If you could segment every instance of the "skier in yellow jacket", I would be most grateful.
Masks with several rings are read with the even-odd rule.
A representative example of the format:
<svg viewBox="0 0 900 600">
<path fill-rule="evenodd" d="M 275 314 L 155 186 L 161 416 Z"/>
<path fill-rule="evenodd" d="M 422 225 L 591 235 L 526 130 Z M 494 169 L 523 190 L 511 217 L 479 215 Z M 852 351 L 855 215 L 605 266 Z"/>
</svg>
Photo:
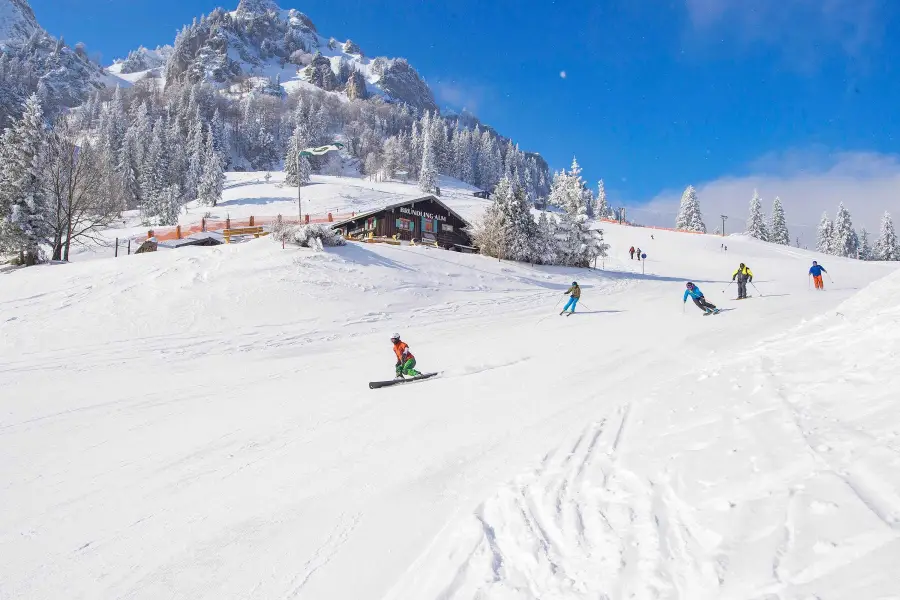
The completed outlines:
<svg viewBox="0 0 900 600">
<path fill-rule="evenodd" d="M 747 284 L 748 282 L 752 283 L 753 275 L 752 271 L 743 263 L 741 263 L 738 269 L 733 274 L 732 280 L 737 281 L 738 287 L 738 299 L 747 299 Z"/>
</svg>

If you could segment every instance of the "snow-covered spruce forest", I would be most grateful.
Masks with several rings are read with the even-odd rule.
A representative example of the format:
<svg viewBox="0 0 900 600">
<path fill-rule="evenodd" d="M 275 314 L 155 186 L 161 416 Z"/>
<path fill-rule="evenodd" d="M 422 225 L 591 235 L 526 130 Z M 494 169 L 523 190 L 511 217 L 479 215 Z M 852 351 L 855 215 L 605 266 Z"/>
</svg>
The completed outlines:
<svg viewBox="0 0 900 600">
<path fill-rule="evenodd" d="M 816 250 L 831 255 L 864 260 L 895 261 L 900 260 L 900 243 L 896 235 L 891 215 L 886 211 L 882 218 L 880 234 L 873 245 L 868 231 L 863 227 L 857 233 L 850 213 L 841 202 L 833 221 L 825 212 L 817 230 Z M 800 239 L 791 240 L 784 209 L 780 199 L 777 195 L 773 201 L 770 219 L 766 220 L 761 199 L 758 192 L 754 191 L 749 207 L 745 233 L 750 237 L 775 244 L 800 246 Z M 707 232 L 696 190 L 693 186 L 688 186 L 683 193 L 675 225 L 675 229 L 703 233 Z M 720 234 L 721 230 L 717 229 L 715 234 Z"/>
</svg>

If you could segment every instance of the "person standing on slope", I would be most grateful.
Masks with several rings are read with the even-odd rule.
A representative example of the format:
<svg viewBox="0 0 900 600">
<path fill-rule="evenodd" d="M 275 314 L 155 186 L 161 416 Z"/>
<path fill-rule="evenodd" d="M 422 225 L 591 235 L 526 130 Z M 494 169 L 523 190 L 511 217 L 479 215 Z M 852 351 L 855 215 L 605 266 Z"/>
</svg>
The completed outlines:
<svg viewBox="0 0 900 600">
<path fill-rule="evenodd" d="M 635 249 L 635 248 L 633 245 L 631 248 L 630 246 L 629 252 L 632 260 L 634 259 Z"/>
<path fill-rule="evenodd" d="M 809 273 L 813 278 L 816 289 L 824 291 L 824 284 L 822 276 L 823 272 L 827 273 L 827 270 L 822 266 L 817 263 L 817 261 L 813 261 L 812 266 L 809 270 Z"/>
<path fill-rule="evenodd" d="M 570 314 L 574 314 L 576 306 L 581 297 L 581 290 L 577 282 L 573 281 L 571 287 L 563 293 L 570 296 L 570 299 L 564 307 L 560 314 L 561 315 L 565 314 L 571 308 Z"/>
<path fill-rule="evenodd" d="M 747 299 L 747 282 L 752 283 L 753 275 L 752 271 L 744 263 L 740 263 L 739 267 L 733 274 L 732 281 L 737 280 L 738 288 L 738 299 Z"/>
<path fill-rule="evenodd" d="M 683 303 L 686 303 L 689 296 L 690 296 L 697 307 L 704 311 L 705 315 L 714 314 L 718 313 L 719 311 L 716 306 L 708 302 L 705 298 L 701 290 L 693 282 L 687 282 L 683 298 Z"/>
<path fill-rule="evenodd" d="M 413 377 L 417 377 L 422 374 L 415 370 L 416 362 L 414 355 L 410 352 L 409 347 L 406 343 L 401 341 L 399 332 L 392 335 L 391 339 L 397 360 L 395 367 L 396 373 L 396 378 L 401 379 L 405 376 Z"/>
<path fill-rule="evenodd" d="M 638 260 L 640 261 L 642 256 L 642 252 L 640 248 L 637 248 L 636 252 Z"/>
</svg>

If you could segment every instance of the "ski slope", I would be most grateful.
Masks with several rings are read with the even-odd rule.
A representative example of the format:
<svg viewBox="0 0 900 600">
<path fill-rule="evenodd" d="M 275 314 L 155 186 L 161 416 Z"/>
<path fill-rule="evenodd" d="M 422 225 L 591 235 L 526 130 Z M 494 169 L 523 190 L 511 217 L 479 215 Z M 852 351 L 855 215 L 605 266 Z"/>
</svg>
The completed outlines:
<svg viewBox="0 0 900 600">
<path fill-rule="evenodd" d="M 806 272 L 814 254 L 736 237 L 722 238 L 606 226 L 611 253 L 603 271 L 536 268 L 432 249 L 355 244 L 321 253 L 282 247 L 270 240 L 26 269 L 0 277 L 0 598 L 251 599 L 543 599 L 571 598 L 883 599 L 900 597 L 900 378 L 895 367 L 900 344 L 899 276 L 891 265 L 823 258 L 832 279 L 823 293 L 808 290 Z M 388 337 L 400 331 L 425 371 L 442 370 L 440 378 L 373 392 L 366 383 L 392 376 L 394 360 Z M 738 303 L 722 291 L 740 260 L 755 270 L 753 298 Z M 709 318 L 680 300 L 688 278 L 725 311 Z M 561 294 L 574 278 L 585 288 L 577 315 L 558 317 Z M 632 244 L 647 252 L 646 275 L 626 253 Z"/>
</svg>

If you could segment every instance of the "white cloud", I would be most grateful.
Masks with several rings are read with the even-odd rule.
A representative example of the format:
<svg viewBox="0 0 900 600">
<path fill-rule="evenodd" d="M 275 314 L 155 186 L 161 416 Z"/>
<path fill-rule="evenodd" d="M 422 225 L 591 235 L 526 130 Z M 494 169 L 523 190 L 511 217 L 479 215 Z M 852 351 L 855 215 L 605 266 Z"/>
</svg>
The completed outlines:
<svg viewBox="0 0 900 600">
<path fill-rule="evenodd" d="M 490 92 L 488 88 L 481 85 L 461 82 L 456 80 L 438 81 L 432 87 L 439 105 L 445 105 L 457 110 L 465 110 L 477 115 L 479 107 L 489 100 Z"/>
<path fill-rule="evenodd" d="M 785 57 L 790 64 L 806 69 L 813 69 L 821 62 L 823 54 L 830 50 L 838 50 L 852 59 L 860 59 L 863 54 L 881 41 L 885 33 L 885 13 L 890 7 L 882 0 L 684 0 L 692 30 L 696 34 L 708 34 L 716 43 L 728 41 L 748 47 L 761 43 L 781 48 Z"/>
<path fill-rule="evenodd" d="M 560 78 L 565 79 L 567 78 L 567 74 L 565 70 L 561 71 L 560 72 Z"/>
<path fill-rule="evenodd" d="M 718 215 L 727 214 L 726 232 L 744 231 L 750 201 L 754 189 L 760 190 L 767 216 L 776 195 L 780 197 L 784 205 L 792 239 L 799 235 L 804 245 L 814 245 L 814 232 L 823 212 L 827 211 L 832 218 L 842 200 L 851 213 L 857 230 L 863 226 L 876 235 L 885 209 L 900 218 L 900 156 L 863 152 L 825 154 L 819 149 L 769 154 L 751 164 L 751 175 L 725 177 L 695 186 L 707 226 L 711 232 L 722 226 Z M 662 192 L 649 203 L 629 209 L 632 218 L 643 223 L 671 227 L 674 222 L 683 189 Z"/>
</svg>

